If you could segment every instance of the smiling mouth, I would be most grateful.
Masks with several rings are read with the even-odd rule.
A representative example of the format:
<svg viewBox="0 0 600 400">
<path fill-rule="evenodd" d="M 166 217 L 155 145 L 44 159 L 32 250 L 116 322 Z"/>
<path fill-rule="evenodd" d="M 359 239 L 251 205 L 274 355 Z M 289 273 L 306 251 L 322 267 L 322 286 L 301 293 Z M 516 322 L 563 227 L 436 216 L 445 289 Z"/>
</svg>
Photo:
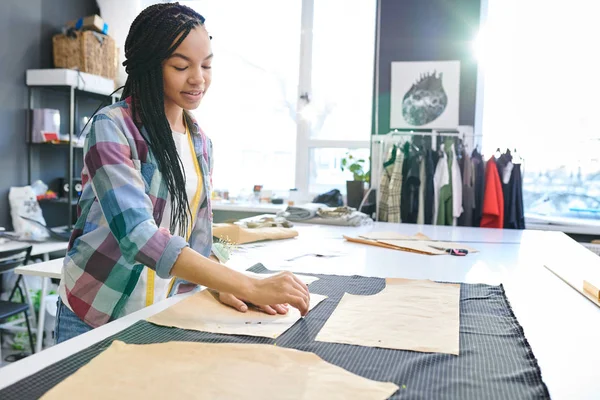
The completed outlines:
<svg viewBox="0 0 600 400">
<path fill-rule="evenodd" d="M 181 93 L 186 94 L 193 96 L 198 96 L 204 93 L 202 92 L 204 91 L 185 91 Z"/>
</svg>

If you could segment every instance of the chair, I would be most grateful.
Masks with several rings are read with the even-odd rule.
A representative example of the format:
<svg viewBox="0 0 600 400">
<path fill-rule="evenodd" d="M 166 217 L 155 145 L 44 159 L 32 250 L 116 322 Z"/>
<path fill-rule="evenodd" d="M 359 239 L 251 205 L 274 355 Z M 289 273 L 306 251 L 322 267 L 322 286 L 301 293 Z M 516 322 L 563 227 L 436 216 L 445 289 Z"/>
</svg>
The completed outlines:
<svg viewBox="0 0 600 400">
<path fill-rule="evenodd" d="M 25 321 L 32 353 L 33 354 L 35 350 L 29 318 L 29 314 L 30 304 L 26 302 L 27 297 L 21 288 L 22 275 L 19 275 L 7 301 L 0 300 L 0 321 L 4 320 L 12 316 L 23 313 L 25 317 Z M 25 265 L 29 260 L 31 254 L 32 246 L 28 247 L 0 252 L 0 275 L 10 271 L 21 265 Z M 11 301 L 18 290 L 22 301 L 21 303 Z M 1 350 L 0 352 L 0 361 L 1 359 Z"/>
</svg>

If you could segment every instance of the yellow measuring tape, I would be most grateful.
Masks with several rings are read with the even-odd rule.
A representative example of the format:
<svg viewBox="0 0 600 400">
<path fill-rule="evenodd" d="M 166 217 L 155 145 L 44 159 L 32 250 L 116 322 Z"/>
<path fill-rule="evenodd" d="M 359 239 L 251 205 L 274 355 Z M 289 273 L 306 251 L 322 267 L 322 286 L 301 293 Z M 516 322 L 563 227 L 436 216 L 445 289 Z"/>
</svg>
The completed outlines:
<svg viewBox="0 0 600 400">
<path fill-rule="evenodd" d="M 203 184 L 203 180 L 199 164 L 195 152 L 190 132 L 186 122 L 186 134 L 192 155 L 192 158 L 194 162 L 195 171 L 198 178 L 198 186 L 190 207 L 192 214 L 186 236 L 186 241 L 190 241 L 189 240 L 198 210 L 202 193 Z M 148 268 L 147 273 L 146 302 L 146 307 L 152 305 L 154 301 L 155 271 Z M 167 293 L 167 294 L 171 292 L 176 278 L 172 277 Z M 185 124 L 185 117 L 184 122 Z"/>
</svg>

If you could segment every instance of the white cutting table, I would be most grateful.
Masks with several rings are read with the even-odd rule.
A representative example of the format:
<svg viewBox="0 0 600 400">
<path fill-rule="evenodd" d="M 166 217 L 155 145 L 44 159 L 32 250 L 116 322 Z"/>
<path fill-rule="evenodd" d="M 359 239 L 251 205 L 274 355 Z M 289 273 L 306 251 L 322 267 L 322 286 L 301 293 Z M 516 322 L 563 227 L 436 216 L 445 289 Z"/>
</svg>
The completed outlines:
<svg viewBox="0 0 600 400">
<path fill-rule="evenodd" d="M 512 307 L 538 360 L 543 377 L 553 399 L 598 399 L 600 391 L 600 370 L 597 366 L 600 355 L 600 309 L 548 271 L 543 265 L 547 260 L 564 265 L 577 263 L 591 269 L 600 268 L 600 258 L 561 233 L 537 231 L 509 231 L 473 228 L 424 226 L 377 223 L 372 226 L 356 228 L 345 228 L 316 225 L 298 225 L 299 237 L 295 239 L 241 246 L 227 265 L 241 271 L 260 261 L 269 269 L 288 269 L 299 273 L 306 272 L 330 274 L 412 278 L 471 283 L 503 284 Z M 0 388 L 7 386 L 116 333 L 139 321 L 159 312 L 186 297 L 182 295 L 171 298 L 3 368 L 0 373 Z M 437 240 L 465 241 L 480 251 L 464 257 L 442 256 L 428 256 L 346 242 L 340 236 L 372 231 L 393 231 L 409 234 L 421 232 Z M 285 261 L 307 253 L 325 253 L 338 255 L 330 258 L 307 256 Z M 53 267 L 40 264 L 38 268 L 50 271 Z"/>
</svg>

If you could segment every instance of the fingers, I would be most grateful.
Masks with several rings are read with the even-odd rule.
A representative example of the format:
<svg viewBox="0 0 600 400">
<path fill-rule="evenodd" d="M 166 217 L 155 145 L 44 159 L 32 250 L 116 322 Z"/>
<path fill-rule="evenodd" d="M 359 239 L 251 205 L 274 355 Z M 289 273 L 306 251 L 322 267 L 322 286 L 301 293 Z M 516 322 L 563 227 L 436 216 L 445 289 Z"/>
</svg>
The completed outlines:
<svg viewBox="0 0 600 400">
<path fill-rule="evenodd" d="M 245 312 L 249 309 L 245 303 L 234 296 L 230 294 L 226 293 L 221 293 L 219 296 L 219 300 L 224 304 L 229 306 L 241 312 Z"/>
<path fill-rule="evenodd" d="M 293 282 L 294 288 L 300 292 L 305 296 L 308 298 L 310 297 L 310 294 L 308 289 L 306 285 L 305 286 L 302 282 L 298 283 L 295 279 Z"/>
<path fill-rule="evenodd" d="M 302 316 L 307 315 L 309 308 L 309 298 L 298 290 L 296 290 L 291 293 L 291 299 L 290 304 L 299 310 Z"/>
<path fill-rule="evenodd" d="M 281 274 L 286 277 L 292 285 L 295 288 L 299 290 L 307 296 L 310 296 L 309 290 L 307 285 L 299 278 L 289 271 L 286 271 Z"/>
<path fill-rule="evenodd" d="M 292 296 L 290 303 L 293 307 L 297 308 L 302 316 L 305 316 L 308 312 L 308 307 L 305 300 L 301 297 Z"/>
<path fill-rule="evenodd" d="M 277 313 L 277 311 L 271 306 L 265 305 L 267 306 L 260 306 L 260 310 L 261 310 L 266 313 L 270 315 L 276 315 Z"/>
<path fill-rule="evenodd" d="M 292 299 L 289 303 L 300 311 L 301 315 L 306 315 L 308 311 L 310 302 L 310 294 L 307 285 L 303 282 L 297 277 L 289 271 L 283 273 L 291 286 L 288 290 L 288 294 L 291 295 L 291 299 Z"/>
<path fill-rule="evenodd" d="M 281 304 L 274 304 L 276 305 L 264 306 L 259 306 L 260 310 L 270 315 L 276 315 L 278 314 L 283 315 L 287 314 L 289 310 L 288 309 L 287 305 Z"/>
<path fill-rule="evenodd" d="M 301 279 L 294 275 L 291 276 L 294 278 L 295 283 L 297 283 L 302 289 L 306 294 L 308 296 L 310 295 L 308 287 Z"/>
<path fill-rule="evenodd" d="M 283 314 L 281 315 L 287 314 L 288 310 L 288 308 L 286 305 L 282 304 L 276 304 L 278 305 L 274 305 L 270 306 L 278 313 L 276 314 Z"/>
</svg>

